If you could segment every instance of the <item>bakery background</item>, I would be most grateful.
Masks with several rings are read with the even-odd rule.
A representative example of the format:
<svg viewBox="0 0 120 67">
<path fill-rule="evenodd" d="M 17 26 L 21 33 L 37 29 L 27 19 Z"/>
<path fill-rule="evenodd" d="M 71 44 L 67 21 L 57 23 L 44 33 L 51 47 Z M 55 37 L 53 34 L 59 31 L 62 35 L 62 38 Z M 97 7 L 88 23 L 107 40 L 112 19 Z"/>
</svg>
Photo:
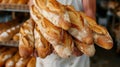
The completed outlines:
<svg viewBox="0 0 120 67">
<path fill-rule="evenodd" d="M 0 59 L 6 56 L 8 56 L 4 61 L 0 61 L 0 67 L 9 65 L 10 61 L 10 59 L 15 59 L 16 55 L 18 58 L 16 59 L 20 61 L 13 60 L 16 62 L 15 66 L 20 65 L 16 63 L 20 63 L 18 62 L 23 61 L 23 63 L 21 65 L 24 67 L 30 64 L 31 62 L 31 60 L 35 60 L 34 56 L 32 59 L 32 57 L 25 59 L 21 58 L 18 54 L 17 43 L 18 45 L 17 39 L 18 41 L 18 35 L 17 33 L 19 29 L 20 24 L 21 24 L 26 21 L 29 17 L 29 11 L 27 3 L 28 5 L 28 0 L 17 0 L 13 2 L 11 1 L 13 0 L 0 0 L 0 33 L 1 35 L 0 36 L 1 37 L 7 36 L 9 38 L 5 39 L 0 39 Z M 97 0 L 97 16 L 96 14 L 97 21 L 99 24 L 105 26 L 109 31 L 114 41 L 114 47 L 110 50 L 108 51 L 96 46 L 96 54 L 92 57 L 91 58 L 91 67 L 118 67 L 120 66 L 119 61 L 120 63 L 120 33 L 119 35 L 120 29 L 120 0 Z M 9 36 L 1 34 L 3 33 L 1 32 L 4 32 L 6 31 L 10 34 Z M 11 30 L 11 32 L 8 31 Z M 17 2 L 18 1 L 20 2 Z"/>
</svg>

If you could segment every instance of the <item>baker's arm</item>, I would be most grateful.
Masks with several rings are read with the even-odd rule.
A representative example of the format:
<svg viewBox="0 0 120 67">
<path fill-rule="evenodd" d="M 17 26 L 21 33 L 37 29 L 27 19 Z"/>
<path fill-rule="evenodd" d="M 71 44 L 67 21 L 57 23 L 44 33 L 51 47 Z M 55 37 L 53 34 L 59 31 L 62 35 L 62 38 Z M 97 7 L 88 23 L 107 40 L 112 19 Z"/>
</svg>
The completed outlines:
<svg viewBox="0 0 120 67">
<path fill-rule="evenodd" d="M 94 19 L 95 19 L 96 13 L 96 0 L 82 0 L 83 4 L 84 12 L 89 16 Z"/>
</svg>

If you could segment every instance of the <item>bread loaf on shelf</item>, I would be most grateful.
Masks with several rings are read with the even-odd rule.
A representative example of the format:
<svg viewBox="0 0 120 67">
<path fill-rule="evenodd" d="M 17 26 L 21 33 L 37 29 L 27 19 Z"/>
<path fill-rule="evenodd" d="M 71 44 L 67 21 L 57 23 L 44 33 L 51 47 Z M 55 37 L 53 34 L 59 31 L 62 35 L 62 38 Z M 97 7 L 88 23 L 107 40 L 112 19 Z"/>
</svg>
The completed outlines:
<svg viewBox="0 0 120 67">
<path fill-rule="evenodd" d="M 32 19 L 28 19 L 28 20 L 24 22 L 20 29 L 20 30 L 19 34 L 20 32 L 19 39 L 19 50 L 20 56 L 25 58 L 26 57 L 31 56 L 32 52 L 33 54 L 34 44 L 34 23 Z"/>
<path fill-rule="evenodd" d="M 27 65 L 27 64 L 31 58 L 32 57 L 28 57 L 26 58 L 20 58 L 16 64 L 15 67 L 26 67 Z"/>
<path fill-rule="evenodd" d="M 12 28 L 10 27 L 15 27 L 15 26 L 20 24 L 17 19 L 13 19 L 13 20 L 6 22 L 0 23 L 0 34 L 8 29 Z"/>
<path fill-rule="evenodd" d="M 13 37 L 14 42 L 15 41 L 19 41 L 19 37 L 20 33 L 16 33 Z"/>
<path fill-rule="evenodd" d="M 27 66 L 25 67 L 36 67 L 36 57 L 32 57 L 27 64 Z"/>
<path fill-rule="evenodd" d="M 44 58 L 48 55 L 51 54 L 52 50 L 52 45 L 44 38 L 39 29 L 37 25 L 36 24 L 34 31 L 35 36 L 34 34 L 35 38 L 35 47 L 37 51 L 39 57 Z"/>
<path fill-rule="evenodd" d="M 6 61 L 5 67 L 15 67 L 16 62 L 20 59 L 20 56 L 18 51 L 14 56 Z"/>
<path fill-rule="evenodd" d="M 73 43 L 74 45 L 72 38 L 67 32 L 62 29 L 57 27 L 54 25 L 48 20 L 39 13 L 38 13 L 37 9 L 33 6 L 31 8 L 31 15 L 34 20 L 38 26 L 38 27 L 40 30 L 40 31 L 47 41 L 51 43 L 54 49 L 59 56 L 63 58 L 67 58 L 67 57 L 71 56 L 73 49 L 73 45 L 74 47 Z"/>
<path fill-rule="evenodd" d="M 19 32 L 20 26 L 21 25 L 16 25 L 18 26 L 13 27 L 9 29 L 8 29 L 0 34 L 0 41 L 3 42 L 9 41 L 11 38 L 12 40 L 12 38 L 15 34 Z"/>
<path fill-rule="evenodd" d="M 17 49 L 18 48 L 9 48 L 7 51 L 3 52 L 0 56 L 0 67 L 4 67 L 3 66 L 8 59 L 10 58 L 16 53 Z"/>
</svg>

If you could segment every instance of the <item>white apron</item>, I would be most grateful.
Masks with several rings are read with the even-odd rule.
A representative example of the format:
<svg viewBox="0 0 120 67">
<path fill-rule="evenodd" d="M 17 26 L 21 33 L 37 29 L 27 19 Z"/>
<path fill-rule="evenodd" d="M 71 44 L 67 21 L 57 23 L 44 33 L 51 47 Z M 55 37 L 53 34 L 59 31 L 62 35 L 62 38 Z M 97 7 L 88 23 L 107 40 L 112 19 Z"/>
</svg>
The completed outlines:
<svg viewBox="0 0 120 67">
<path fill-rule="evenodd" d="M 84 55 L 80 56 L 81 57 L 76 57 L 72 56 L 69 58 L 65 59 L 61 58 L 57 55 L 53 53 L 54 54 L 52 54 L 48 56 L 44 59 L 38 57 L 37 59 L 36 66 L 37 67 L 90 67 L 90 61 L 88 56 Z M 73 5 L 76 10 L 78 11 L 82 10 L 82 0 L 56 0 L 59 2 L 65 5 Z"/>
</svg>

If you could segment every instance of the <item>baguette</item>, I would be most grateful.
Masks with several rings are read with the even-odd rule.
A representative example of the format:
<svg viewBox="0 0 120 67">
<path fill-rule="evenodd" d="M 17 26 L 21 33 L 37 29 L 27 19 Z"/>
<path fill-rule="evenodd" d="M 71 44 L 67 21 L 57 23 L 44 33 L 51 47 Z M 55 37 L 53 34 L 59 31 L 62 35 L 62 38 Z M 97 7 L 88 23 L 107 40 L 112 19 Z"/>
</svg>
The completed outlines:
<svg viewBox="0 0 120 67">
<path fill-rule="evenodd" d="M 3 32 L 7 31 L 5 30 L 12 28 L 10 27 L 14 27 L 18 25 L 19 25 L 18 20 L 16 19 L 6 22 L 2 23 L 0 23 L 0 34 Z"/>
<path fill-rule="evenodd" d="M 5 65 L 5 67 L 15 67 L 16 62 L 20 59 L 20 56 L 18 51 L 12 58 L 8 59 Z"/>
<path fill-rule="evenodd" d="M 44 58 L 52 52 L 52 47 L 50 43 L 44 38 L 39 29 L 38 26 L 35 26 L 34 32 L 35 36 L 34 34 L 35 38 L 35 47 L 37 51 L 39 57 Z"/>
<path fill-rule="evenodd" d="M 83 20 L 85 19 L 81 17 L 80 13 L 76 11 L 73 7 L 69 6 L 66 6 L 66 8 L 69 14 L 72 25 L 70 29 L 68 31 L 71 35 L 80 41 L 83 41 L 81 42 L 91 45 L 89 44 L 93 44 L 93 36 L 92 32 L 88 27 L 86 24 L 87 23 Z"/>
<path fill-rule="evenodd" d="M 94 32 L 100 34 L 106 34 L 107 33 L 107 29 L 106 31 L 104 27 L 102 27 L 95 22 L 96 21 L 91 18 L 87 16 L 82 12 L 80 12 L 80 13 L 83 19 L 84 18 L 85 18 L 87 22 L 88 27 Z"/>
<path fill-rule="evenodd" d="M 24 23 L 21 27 L 20 30 L 19 34 L 20 33 L 19 37 L 20 35 L 19 40 L 19 50 L 20 56 L 25 58 L 29 56 L 33 53 L 34 45 L 34 33 L 33 35 L 34 31 L 34 23 L 32 19 L 29 19 L 25 22 Z"/>
<path fill-rule="evenodd" d="M 10 58 L 16 53 L 17 49 L 18 48 L 10 48 L 10 49 L 0 55 L 0 67 L 4 67 L 3 66 L 8 59 Z"/>
<path fill-rule="evenodd" d="M 113 41 L 110 35 L 109 34 L 108 32 L 106 35 L 94 33 L 94 40 L 96 44 L 97 45 L 103 48 L 108 50 L 112 48 L 113 46 Z"/>
<path fill-rule="evenodd" d="M 20 58 L 16 64 L 15 67 L 26 67 L 28 62 L 29 62 L 29 61 L 31 57 L 26 57 L 28 58 Z"/>
<path fill-rule="evenodd" d="M 90 56 L 90 57 L 94 55 L 95 53 L 95 48 L 93 44 L 91 45 L 90 45 L 83 43 L 80 41 L 76 39 L 74 40 L 75 44 L 79 50 L 88 56 Z"/>
<path fill-rule="evenodd" d="M 73 46 L 73 44 L 72 37 L 69 35 L 67 35 L 69 34 L 62 29 L 55 26 L 48 20 L 40 14 L 36 13 L 38 12 L 36 8 L 33 6 L 32 5 L 30 12 L 31 10 L 31 15 L 33 19 L 38 26 L 38 27 L 40 30 L 40 31 L 47 41 L 50 42 L 58 55 L 63 58 L 67 58 L 68 57 L 72 54 L 74 44 Z"/>
<path fill-rule="evenodd" d="M 65 29 L 63 30 L 68 30 L 71 26 L 71 25 L 68 13 L 65 9 L 65 7 L 61 4 L 59 3 L 55 0 L 33 0 L 34 6 L 38 9 L 39 13 L 40 13 L 46 18 L 53 24 L 58 27 Z"/>
<path fill-rule="evenodd" d="M 12 40 L 12 38 L 15 34 L 19 32 L 20 25 L 18 25 L 16 26 L 11 28 L 6 30 L 6 31 L 1 33 L 0 36 L 0 41 L 3 42 L 9 41 L 11 38 Z"/>
<path fill-rule="evenodd" d="M 25 67 L 36 67 L 36 58 L 34 57 L 32 57 L 27 64 L 27 66 Z"/>
</svg>

